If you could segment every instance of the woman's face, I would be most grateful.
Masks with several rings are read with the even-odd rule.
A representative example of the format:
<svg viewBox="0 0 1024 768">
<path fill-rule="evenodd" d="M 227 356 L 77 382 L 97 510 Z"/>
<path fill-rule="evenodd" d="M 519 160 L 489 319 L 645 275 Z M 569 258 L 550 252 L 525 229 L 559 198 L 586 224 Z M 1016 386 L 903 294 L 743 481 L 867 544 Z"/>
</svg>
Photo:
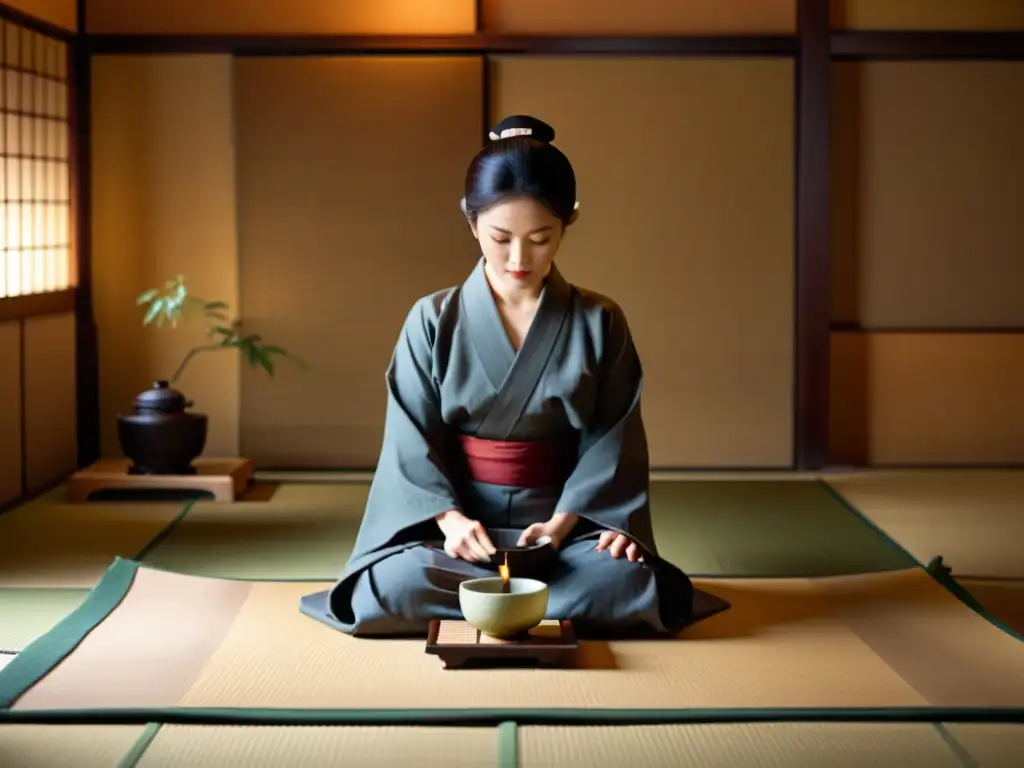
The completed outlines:
<svg viewBox="0 0 1024 768">
<path fill-rule="evenodd" d="M 544 206 L 532 198 L 518 197 L 498 203 L 477 216 L 470 224 L 474 236 L 478 239 L 491 279 L 510 291 L 519 291 L 539 287 L 548 273 L 564 233 L 563 223 Z"/>
</svg>

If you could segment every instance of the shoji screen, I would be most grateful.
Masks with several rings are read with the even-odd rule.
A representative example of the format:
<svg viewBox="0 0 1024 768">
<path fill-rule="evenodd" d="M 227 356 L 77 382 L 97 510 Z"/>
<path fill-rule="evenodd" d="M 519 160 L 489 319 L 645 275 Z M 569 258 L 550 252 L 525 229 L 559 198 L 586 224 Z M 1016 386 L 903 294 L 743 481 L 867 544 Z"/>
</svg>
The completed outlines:
<svg viewBox="0 0 1024 768">
<path fill-rule="evenodd" d="M 556 127 L 558 143 L 577 169 L 581 214 L 559 257 L 568 279 L 614 297 L 627 311 L 647 371 L 645 411 L 655 466 L 780 466 L 791 460 L 793 346 L 793 70 L 789 61 L 625 58 L 507 58 L 500 58 L 493 64 L 494 115 L 526 112 L 540 116 Z"/>
<path fill-rule="evenodd" d="M 241 311 L 253 330 L 307 359 L 312 368 L 306 373 L 284 366 L 274 381 L 258 370 L 243 372 L 241 404 L 241 452 L 267 467 L 373 467 L 381 441 L 385 401 L 384 372 L 404 317 L 417 296 L 462 281 L 476 259 L 475 244 L 458 209 L 465 171 L 482 138 L 482 61 L 478 58 L 408 57 L 238 59 L 235 69 L 235 109 Z"/>
<path fill-rule="evenodd" d="M 62 302 L 77 282 L 72 249 L 68 43 L 10 21 L 0 21 L 0 303 L 17 306 L 16 302 L 49 296 Z M 0 320 L 0 360 L 4 360 L 0 394 L 0 505 L 42 488 L 74 469 L 77 456 L 76 425 L 75 315 L 71 310 L 26 318 L 15 313 Z M 20 8 L 61 24 L 61 14 L 53 3 L 19 3 Z"/>
<path fill-rule="evenodd" d="M 836 460 L 894 464 L 1024 461 L 1024 279 L 1022 198 L 1024 167 L 1024 64 L 1017 62 L 876 62 L 836 64 L 834 71 L 833 317 L 843 330 L 833 335 L 833 453 Z"/>
<path fill-rule="evenodd" d="M 3 203 L 0 227 L 0 298 L 65 290 L 74 284 L 71 248 L 69 159 L 68 72 L 66 44 L 5 21 L 0 28 L 0 107 L 3 123 L 0 127 L 0 193 Z"/>
</svg>

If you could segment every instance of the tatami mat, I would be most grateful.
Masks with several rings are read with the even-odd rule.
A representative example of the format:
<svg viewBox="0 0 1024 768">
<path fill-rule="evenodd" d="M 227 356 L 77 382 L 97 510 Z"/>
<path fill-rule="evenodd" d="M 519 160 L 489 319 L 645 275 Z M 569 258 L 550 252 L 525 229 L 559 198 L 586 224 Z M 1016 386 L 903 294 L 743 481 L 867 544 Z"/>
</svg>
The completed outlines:
<svg viewBox="0 0 1024 768">
<path fill-rule="evenodd" d="M 652 484 L 652 509 L 659 548 L 662 554 L 692 574 L 742 576 L 818 576 L 908 568 L 913 562 L 834 498 L 820 483 L 803 481 L 683 481 Z M 368 485 L 352 484 L 284 484 L 268 500 L 225 504 L 198 501 L 180 524 L 145 559 L 146 564 L 189 574 L 248 579 L 334 579 L 348 559 L 363 513 Z"/>
<path fill-rule="evenodd" d="M 1004 724 L 970 724 L 953 723 L 942 726 L 969 755 L 973 762 L 964 762 L 964 766 L 977 766 L 977 768 L 1019 768 L 1024 762 L 1024 725 Z"/>
<path fill-rule="evenodd" d="M 68 503 L 45 503 L 38 501 L 0 515 L 0 587 L 91 588 L 106 570 L 115 557 L 133 558 L 152 540 L 171 523 L 184 507 L 184 502 L 131 502 L 74 504 Z"/>
<path fill-rule="evenodd" d="M 1020 542 L 1024 540 L 1024 471 L 1000 470 L 929 471 L 867 473 L 832 479 L 828 482 L 849 502 L 924 564 L 941 555 L 956 576 L 1024 578 L 1024 561 Z"/>
<path fill-rule="evenodd" d="M 165 725 L 159 731 L 137 764 L 138 768 L 165 768 L 169 766 L 186 766 L 194 768 L 334 768 L 341 766 L 364 768 L 398 768 L 403 765 L 421 768 L 499 768 L 497 729 L 492 727 L 468 728 L 429 727 L 255 727 Z"/>
<path fill-rule="evenodd" d="M 722 724 L 613 727 L 519 727 L 519 768 L 621 768 L 625 766 L 707 768 L 864 768 L 868 766 L 889 766 L 901 768 L 962 768 L 962 764 L 934 726 L 927 724 L 768 723 L 764 724 Z"/>
<path fill-rule="evenodd" d="M 251 579 L 333 579 L 340 573 L 351 551 L 365 506 L 369 486 L 362 484 L 286 484 L 278 487 L 267 501 L 246 501 L 227 504 L 201 501 L 195 503 L 189 512 L 167 537 L 144 558 L 147 565 L 191 574 Z"/>
<path fill-rule="evenodd" d="M 984 610 L 1009 628 L 1024 636 L 1024 580 L 957 579 L 959 583 L 980 603 Z M 1024 552 L 1024 541 L 1019 545 Z"/>
<path fill-rule="evenodd" d="M 51 629 L 65 616 L 78 606 L 88 594 L 88 589 L 0 588 L 0 650 L 11 651 L 20 651 L 33 640 Z"/>
<path fill-rule="evenodd" d="M 287 509 L 340 509 L 358 508 L 361 512 L 365 504 L 369 488 L 369 481 L 363 482 L 312 482 L 256 483 L 243 496 L 251 502 L 242 501 L 238 503 L 257 503 Z"/>
<path fill-rule="evenodd" d="M 900 569 L 912 566 L 913 562 L 839 502 L 822 483 L 811 481 L 777 480 L 726 481 L 702 480 L 652 483 L 651 506 L 660 553 L 692 574 L 708 575 L 781 577 L 824 576 Z"/>
<path fill-rule="evenodd" d="M 143 726 L 24 725 L 0 723 L 0 765 L 4 768 L 116 768 L 144 730 Z"/>
<path fill-rule="evenodd" d="M 325 584 L 223 581 L 156 571 L 118 562 L 73 620 L 89 629 L 81 643 L 48 674 L 53 648 L 39 640 L 0 674 L 0 698 L 16 698 L 15 709 L 219 707 L 325 709 L 508 708 L 666 709 L 755 707 L 1024 706 L 1024 644 L 979 617 L 920 570 L 816 580 L 700 580 L 697 586 L 732 602 L 733 609 L 688 629 L 678 640 L 584 643 L 573 667 L 555 670 L 444 670 L 437 659 L 424 653 L 423 640 L 358 640 L 339 633 L 297 612 L 299 597 Z M 16 686 L 46 675 L 19 697 Z M 124 597 L 117 584 L 131 585 Z"/>
</svg>

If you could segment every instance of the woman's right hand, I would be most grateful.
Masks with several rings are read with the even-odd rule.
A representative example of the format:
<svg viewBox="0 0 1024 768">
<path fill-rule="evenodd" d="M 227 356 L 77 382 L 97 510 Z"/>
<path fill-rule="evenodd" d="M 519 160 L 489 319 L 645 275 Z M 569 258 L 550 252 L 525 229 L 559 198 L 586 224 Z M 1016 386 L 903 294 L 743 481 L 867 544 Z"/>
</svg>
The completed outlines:
<svg viewBox="0 0 1024 768">
<path fill-rule="evenodd" d="M 444 550 L 449 556 L 473 562 L 487 562 L 496 551 L 482 524 L 478 521 L 470 519 L 457 510 L 451 510 L 434 517 L 445 538 Z"/>
</svg>

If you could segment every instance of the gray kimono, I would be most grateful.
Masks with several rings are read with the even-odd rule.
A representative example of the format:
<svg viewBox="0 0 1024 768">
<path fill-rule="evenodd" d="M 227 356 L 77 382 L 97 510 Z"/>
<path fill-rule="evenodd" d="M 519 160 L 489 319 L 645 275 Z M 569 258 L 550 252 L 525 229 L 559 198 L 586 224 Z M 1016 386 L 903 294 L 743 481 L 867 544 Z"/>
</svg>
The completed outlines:
<svg viewBox="0 0 1024 768">
<path fill-rule="evenodd" d="M 548 618 L 572 619 L 578 631 L 673 634 L 697 620 L 727 608 L 728 603 L 695 590 L 682 570 L 658 556 L 650 516 L 648 447 L 640 407 L 643 371 L 622 310 L 612 300 L 573 286 L 552 266 L 534 319 L 518 353 L 509 340 L 487 281 L 482 258 L 463 285 L 424 297 L 414 305 L 405 322 L 386 375 L 388 398 L 382 449 L 352 556 L 333 589 L 303 597 L 301 611 L 342 631 L 359 636 L 424 634 L 431 618 L 461 619 L 457 593 L 461 580 L 495 574 L 483 566 L 447 556 L 434 516 L 454 508 L 489 527 L 524 528 L 557 512 L 573 512 L 581 519 L 559 550 L 557 566 L 550 579 Z M 467 479 L 453 469 L 451 437 L 459 433 L 490 440 L 528 441 L 566 437 L 578 441 L 578 459 L 563 486 L 538 489 L 491 485 Z M 602 530 L 623 532 L 643 546 L 644 563 L 633 563 L 594 548 Z"/>
</svg>

